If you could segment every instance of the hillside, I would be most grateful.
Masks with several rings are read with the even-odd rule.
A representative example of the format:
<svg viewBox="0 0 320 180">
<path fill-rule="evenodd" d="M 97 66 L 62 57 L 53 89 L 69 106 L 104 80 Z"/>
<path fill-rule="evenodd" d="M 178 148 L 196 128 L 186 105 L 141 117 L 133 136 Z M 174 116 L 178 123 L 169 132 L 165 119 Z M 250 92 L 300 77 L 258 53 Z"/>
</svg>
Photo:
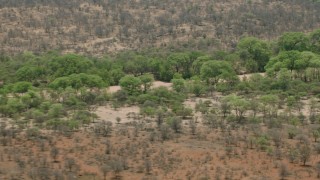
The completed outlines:
<svg viewBox="0 0 320 180">
<path fill-rule="evenodd" d="M 298 31 L 309 32 L 320 27 L 320 3 L 316 1 L 298 0 L 208 0 L 199 1 L 189 0 L 134 0 L 130 1 L 124 0 L 30 0 L 0 0 L 0 35 L 1 51 L 8 53 L 15 53 L 27 50 L 35 52 L 40 52 L 55 49 L 65 52 L 72 52 L 84 54 L 100 55 L 125 49 L 139 49 L 149 47 L 169 47 L 173 46 L 181 48 L 201 50 L 205 51 L 217 49 L 230 49 L 234 48 L 239 38 L 247 35 L 267 39 L 272 39 L 287 31 Z"/>
</svg>

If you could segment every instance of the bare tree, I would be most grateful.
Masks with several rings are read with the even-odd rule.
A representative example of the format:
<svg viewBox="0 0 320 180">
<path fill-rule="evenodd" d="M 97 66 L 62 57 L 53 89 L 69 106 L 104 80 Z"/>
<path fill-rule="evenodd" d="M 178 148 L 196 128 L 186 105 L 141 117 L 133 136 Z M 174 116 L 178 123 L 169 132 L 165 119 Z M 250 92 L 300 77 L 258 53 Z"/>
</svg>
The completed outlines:
<svg viewBox="0 0 320 180">
<path fill-rule="evenodd" d="M 106 164 L 102 164 L 100 168 L 100 169 L 103 174 L 104 180 L 108 179 L 107 178 L 107 175 L 110 170 L 111 170 L 110 166 Z"/>
<path fill-rule="evenodd" d="M 59 154 L 59 149 L 57 147 L 53 146 L 51 149 L 50 154 L 54 161 L 55 162 L 57 162 L 57 158 Z"/>
<path fill-rule="evenodd" d="M 281 162 L 279 169 L 279 175 L 281 180 L 283 180 L 290 175 L 290 173 L 288 168 L 286 164 L 282 163 Z"/>
<path fill-rule="evenodd" d="M 65 166 L 68 170 L 70 173 L 72 170 L 76 165 L 76 162 L 74 158 L 71 158 L 69 157 L 65 159 Z"/>
</svg>

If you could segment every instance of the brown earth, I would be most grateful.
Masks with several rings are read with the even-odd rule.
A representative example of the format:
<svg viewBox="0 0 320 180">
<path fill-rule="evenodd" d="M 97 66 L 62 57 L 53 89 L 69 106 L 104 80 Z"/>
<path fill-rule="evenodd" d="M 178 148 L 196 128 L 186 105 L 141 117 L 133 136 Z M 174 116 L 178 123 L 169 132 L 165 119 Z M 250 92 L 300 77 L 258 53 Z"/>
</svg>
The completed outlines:
<svg viewBox="0 0 320 180">
<path fill-rule="evenodd" d="M 312 159 L 308 161 L 307 166 L 303 166 L 299 163 L 289 163 L 285 156 L 278 160 L 269 155 L 265 150 L 259 150 L 256 146 L 252 149 L 248 147 L 241 139 L 237 145 L 226 145 L 224 141 L 225 132 L 219 130 L 199 129 L 197 135 L 191 135 L 186 128 L 183 134 L 176 134 L 174 139 L 163 142 L 159 140 L 153 141 L 149 140 L 150 133 L 142 130 L 136 137 L 132 128 L 127 128 L 125 132 L 120 133 L 120 126 L 116 126 L 111 136 L 107 138 L 97 137 L 88 132 L 74 132 L 70 137 L 66 137 L 58 133 L 49 133 L 44 136 L 50 139 L 41 141 L 36 139 L 31 140 L 22 135 L 13 140 L 6 146 L 0 145 L 0 179 L 6 179 L 14 177 L 20 179 L 31 179 L 29 173 L 40 169 L 51 170 L 55 169 L 58 172 L 71 175 L 78 179 L 88 180 L 93 179 L 102 179 L 101 164 L 104 158 L 111 159 L 125 156 L 127 169 L 119 172 L 117 177 L 125 180 L 138 179 L 213 179 L 217 178 L 226 179 L 279 179 L 279 169 L 280 163 L 286 164 L 291 174 L 285 179 L 317 179 L 314 168 L 319 160 L 319 156 L 313 155 Z M 53 162 L 50 151 L 53 146 L 59 148 L 59 153 L 57 161 Z M 73 158 L 76 165 L 69 171 L 65 164 L 66 158 Z M 107 139 L 113 145 L 110 154 L 105 153 L 106 146 L 105 143 Z M 240 138 L 248 134 L 240 130 L 232 133 Z M 148 174 L 145 169 L 145 163 L 147 160 L 151 162 L 151 169 Z M 116 174 L 110 170 L 107 175 L 107 179 L 112 179 Z M 26 163 L 25 167 L 21 168 L 16 163 L 21 161 Z M 226 148 L 232 148 L 231 152 L 227 153 Z M 297 140 L 287 140 L 288 142 Z M 40 144 L 44 141 L 44 145 Z"/>
</svg>

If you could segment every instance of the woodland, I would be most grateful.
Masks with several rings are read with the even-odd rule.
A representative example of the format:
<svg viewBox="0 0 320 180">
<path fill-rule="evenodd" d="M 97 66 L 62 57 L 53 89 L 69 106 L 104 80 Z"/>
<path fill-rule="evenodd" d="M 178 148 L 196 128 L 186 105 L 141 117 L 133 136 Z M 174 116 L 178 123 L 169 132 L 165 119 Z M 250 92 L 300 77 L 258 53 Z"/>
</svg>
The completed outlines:
<svg viewBox="0 0 320 180">
<path fill-rule="evenodd" d="M 0 179 L 53 179 L 57 180 L 70 179 L 199 179 L 320 179 L 320 54 L 320 29 L 308 33 L 298 32 L 285 32 L 276 39 L 269 41 L 250 36 L 242 37 L 232 50 L 207 51 L 177 50 L 150 47 L 140 50 L 126 50 L 113 54 L 101 56 L 84 55 L 53 50 L 40 53 L 28 51 L 16 54 L 2 53 L 0 59 Z"/>
<path fill-rule="evenodd" d="M 273 180 L 320 179 L 320 0 L 100 0 L 0 0 L 0 180 L 121 180 L 183 180 Z"/>
</svg>

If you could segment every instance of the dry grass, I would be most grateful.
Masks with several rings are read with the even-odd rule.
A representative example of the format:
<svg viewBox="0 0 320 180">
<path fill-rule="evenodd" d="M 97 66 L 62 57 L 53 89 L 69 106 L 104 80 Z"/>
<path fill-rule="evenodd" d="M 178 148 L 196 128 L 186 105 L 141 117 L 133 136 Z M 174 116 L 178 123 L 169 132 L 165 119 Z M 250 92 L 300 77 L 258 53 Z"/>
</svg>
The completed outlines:
<svg viewBox="0 0 320 180">
<path fill-rule="evenodd" d="M 73 52 L 85 54 L 100 55 L 116 52 L 126 49 L 133 49 L 137 50 L 149 47 L 160 47 L 165 48 L 172 45 L 189 49 L 197 49 L 208 51 L 219 49 L 233 48 L 236 42 L 240 37 L 248 35 L 271 39 L 276 37 L 286 31 L 301 31 L 308 32 L 320 27 L 318 14 L 320 6 L 318 2 L 306 1 L 256 1 L 236 0 L 230 1 L 220 0 L 216 1 L 206 0 L 200 2 L 187 0 L 175 1 L 96 1 L 102 3 L 96 3 L 86 0 L 71 0 L 66 3 L 62 0 L 58 0 L 59 4 L 51 2 L 39 2 L 35 5 L 22 3 L 18 0 L 2 1 L 0 12 L 0 34 L 1 50 L 8 53 L 15 53 L 27 50 L 36 52 L 40 52 L 57 49 L 65 52 Z M 27 2 L 36 2 L 36 0 Z"/>
</svg>

